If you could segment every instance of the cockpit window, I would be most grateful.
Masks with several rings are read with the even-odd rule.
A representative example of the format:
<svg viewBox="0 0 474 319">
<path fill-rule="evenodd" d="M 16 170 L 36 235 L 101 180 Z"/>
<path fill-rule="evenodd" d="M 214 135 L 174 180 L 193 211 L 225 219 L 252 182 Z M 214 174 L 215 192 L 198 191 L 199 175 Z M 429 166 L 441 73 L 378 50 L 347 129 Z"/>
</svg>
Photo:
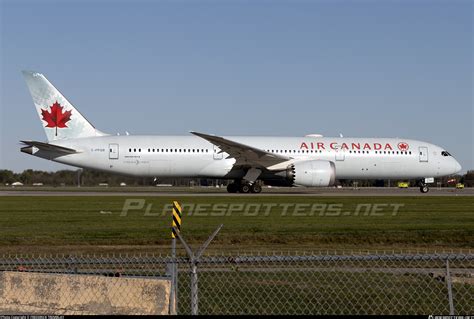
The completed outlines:
<svg viewBox="0 0 474 319">
<path fill-rule="evenodd" d="M 451 156 L 451 154 L 450 153 L 446 151 L 442 151 L 441 154 L 443 156 Z"/>
</svg>

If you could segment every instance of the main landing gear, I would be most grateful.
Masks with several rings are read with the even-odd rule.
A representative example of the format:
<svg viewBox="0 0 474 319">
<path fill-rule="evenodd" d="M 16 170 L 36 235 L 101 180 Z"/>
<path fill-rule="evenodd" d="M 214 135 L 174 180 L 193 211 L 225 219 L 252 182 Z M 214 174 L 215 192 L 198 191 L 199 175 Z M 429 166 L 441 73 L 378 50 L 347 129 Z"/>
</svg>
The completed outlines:
<svg viewBox="0 0 474 319">
<path fill-rule="evenodd" d="M 262 191 L 262 187 L 256 182 L 252 183 L 252 184 L 245 182 L 232 182 L 234 183 L 230 183 L 227 187 L 227 191 L 230 193 L 259 193 Z"/>
</svg>

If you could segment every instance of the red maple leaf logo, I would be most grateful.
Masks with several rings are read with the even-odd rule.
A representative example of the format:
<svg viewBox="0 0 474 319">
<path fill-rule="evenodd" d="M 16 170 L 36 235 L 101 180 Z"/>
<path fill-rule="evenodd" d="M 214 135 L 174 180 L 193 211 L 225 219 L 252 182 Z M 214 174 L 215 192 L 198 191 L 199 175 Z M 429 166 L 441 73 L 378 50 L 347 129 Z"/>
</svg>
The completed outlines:
<svg viewBox="0 0 474 319">
<path fill-rule="evenodd" d="M 50 112 L 46 111 L 48 110 L 41 109 L 42 113 L 42 119 L 48 123 L 45 127 L 56 128 L 56 137 L 57 135 L 57 128 L 65 128 L 67 127 L 66 123 L 70 120 L 71 115 L 71 111 L 65 111 L 63 114 L 63 107 L 56 101 L 50 108 Z"/>
<path fill-rule="evenodd" d="M 406 151 L 410 148 L 409 147 L 408 143 L 403 142 L 399 142 L 401 143 L 398 143 L 398 148 L 402 151 Z"/>
</svg>

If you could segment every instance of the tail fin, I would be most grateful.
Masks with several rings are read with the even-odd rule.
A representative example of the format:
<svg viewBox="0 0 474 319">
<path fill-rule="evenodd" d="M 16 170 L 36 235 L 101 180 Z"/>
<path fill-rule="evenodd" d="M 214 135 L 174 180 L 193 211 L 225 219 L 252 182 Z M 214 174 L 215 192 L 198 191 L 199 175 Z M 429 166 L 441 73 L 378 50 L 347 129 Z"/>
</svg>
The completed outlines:
<svg viewBox="0 0 474 319">
<path fill-rule="evenodd" d="M 48 141 L 64 139 L 87 137 L 107 135 L 97 130 L 89 121 L 86 120 L 77 110 L 46 78 L 43 74 L 29 71 L 22 71 L 29 89 L 38 114 L 43 125 Z"/>
</svg>

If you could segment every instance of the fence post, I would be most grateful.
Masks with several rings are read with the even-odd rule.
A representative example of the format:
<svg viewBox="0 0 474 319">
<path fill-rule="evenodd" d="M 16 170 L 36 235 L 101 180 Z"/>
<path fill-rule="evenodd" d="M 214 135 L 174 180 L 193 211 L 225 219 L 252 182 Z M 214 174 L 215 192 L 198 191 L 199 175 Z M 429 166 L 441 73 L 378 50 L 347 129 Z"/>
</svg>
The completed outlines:
<svg viewBox="0 0 474 319">
<path fill-rule="evenodd" d="M 170 292 L 169 313 L 171 315 L 176 315 L 177 313 L 177 290 L 176 292 L 177 282 L 176 251 L 176 240 L 174 237 L 172 240 L 172 251 L 171 258 L 170 271 L 171 283 Z"/>
<path fill-rule="evenodd" d="M 176 253 L 176 249 L 174 254 L 173 271 L 173 277 L 174 285 L 173 289 L 174 293 L 174 308 L 175 314 L 178 314 L 178 278 L 179 280 L 178 273 L 178 262 Z M 174 239 L 174 247 L 176 247 L 176 239 Z"/>
<path fill-rule="evenodd" d="M 178 201 L 173 201 L 172 216 L 172 230 L 171 234 L 172 240 L 172 249 L 171 278 L 170 301 L 169 314 L 176 315 L 178 310 L 178 272 L 176 254 L 176 235 L 180 232 L 182 219 L 182 210 L 181 206 Z"/>
<path fill-rule="evenodd" d="M 197 262 L 195 259 L 193 262 L 192 260 L 191 271 L 191 314 L 194 315 L 198 315 L 198 302 L 199 304 L 198 295 L 198 283 L 197 266 Z"/>
<path fill-rule="evenodd" d="M 446 279 L 448 292 L 449 306 L 450 311 L 450 315 L 454 315 L 454 307 L 452 289 L 452 284 L 450 272 L 449 263 L 449 259 L 446 259 Z"/>
<path fill-rule="evenodd" d="M 198 281 L 197 266 L 201 257 L 206 249 L 218 233 L 223 226 L 222 223 L 207 240 L 200 248 L 195 254 L 190 247 L 186 242 L 181 235 L 179 231 L 175 234 L 183 245 L 189 257 L 191 269 L 191 315 L 198 315 L 198 305 L 199 301 L 198 296 Z M 175 231 L 174 226 L 172 231 Z"/>
</svg>

